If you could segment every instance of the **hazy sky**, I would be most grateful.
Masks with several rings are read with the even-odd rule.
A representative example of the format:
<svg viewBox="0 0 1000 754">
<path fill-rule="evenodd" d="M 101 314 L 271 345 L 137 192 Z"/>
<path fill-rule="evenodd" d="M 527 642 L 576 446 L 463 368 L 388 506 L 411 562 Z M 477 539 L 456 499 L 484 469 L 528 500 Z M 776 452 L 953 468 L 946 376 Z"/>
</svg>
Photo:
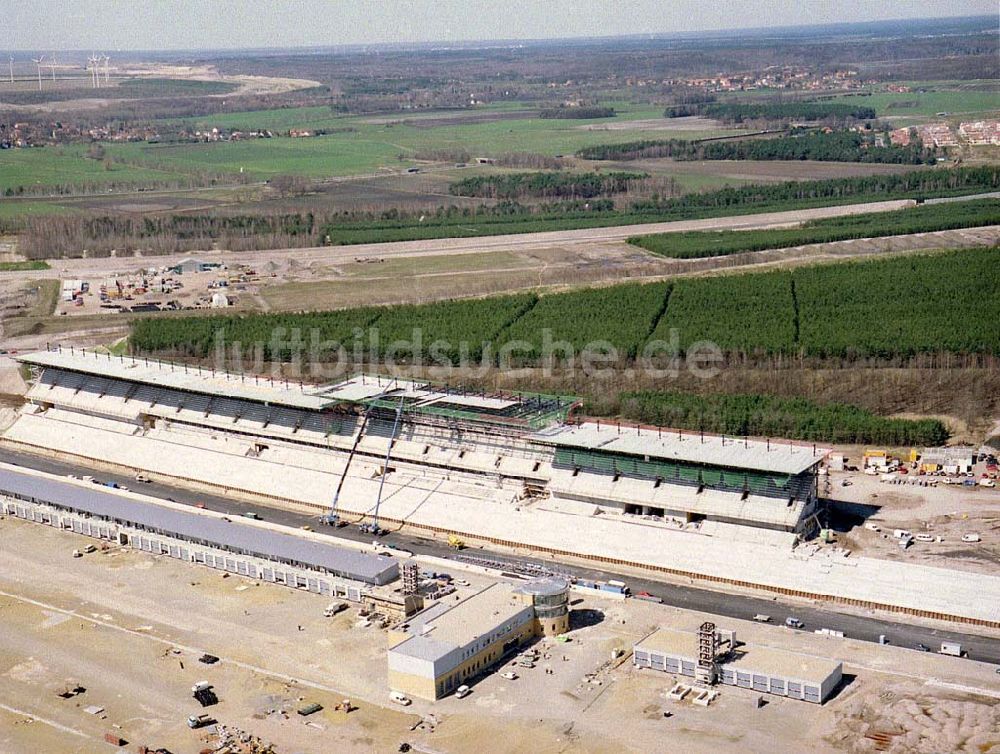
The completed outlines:
<svg viewBox="0 0 1000 754">
<path fill-rule="evenodd" d="M 317 46 L 360 43 L 516 39 L 656 33 L 891 19 L 997 14 L 997 0 L 713 0 L 6 0 L 0 19 L 0 50 L 119 49 L 182 49 Z"/>
</svg>

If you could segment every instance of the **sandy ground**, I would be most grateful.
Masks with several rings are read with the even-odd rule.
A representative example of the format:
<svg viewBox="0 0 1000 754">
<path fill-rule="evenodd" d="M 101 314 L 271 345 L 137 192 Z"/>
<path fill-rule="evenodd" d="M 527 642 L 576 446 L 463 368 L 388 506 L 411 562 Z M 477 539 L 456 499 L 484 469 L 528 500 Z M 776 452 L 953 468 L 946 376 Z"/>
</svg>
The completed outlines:
<svg viewBox="0 0 1000 754">
<path fill-rule="evenodd" d="M 203 746 L 203 736 L 185 727 L 185 716 L 199 712 L 188 688 L 197 680 L 209 680 L 218 690 L 221 703 L 210 710 L 216 718 L 275 743 L 277 752 L 390 752 L 406 740 L 419 751 L 461 754 L 465 752 L 640 752 L 797 751 L 874 751 L 866 734 L 875 726 L 892 727 L 896 742 L 917 743 L 894 751 L 991 751 L 1000 741 L 995 705 L 1000 697 L 1000 677 L 984 664 L 848 640 L 840 640 L 741 621 L 728 621 L 748 645 L 769 645 L 844 661 L 848 682 L 823 708 L 774 697 L 757 710 L 753 693 L 726 687 L 710 709 L 664 699 L 673 679 L 668 675 L 609 663 L 612 649 L 629 647 L 660 624 L 691 631 L 707 616 L 648 603 L 574 597 L 572 641 L 541 645 L 548 656 L 513 683 L 493 674 L 475 684 L 471 697 L 387 709 L 384 633 L 355 627 L 354 609 L 333 620 L 321 618 L 323 598 L 275 585 L 262 585 L 177 561 L 114 548 L 73 560 L 69 551 L 93 540 L 9 518 L 0 522 L 0 690 L 0 752 L 107 752 L 102 736 L 110 730 L 130 741 L 188 752 Z M 328 708 L 306 720 L 292 712 L 303 701 L 318 701 Z M 333 704 L 347 695 L 360 709 L 347 715 L 332 711 Z M 434 730 L 408 728 L 431 711 L 439 721 Z M 87 691 L 66 700 L 56 694 L 79 683 Z M 204 650 L 223 659 L 211 667 L 196 662 Z M 95 716 L 83 710 L 92 704 L 105 709 Z M 469 577 L 477 589 L 487 577 Z"/>
<path fill-rule="evenodd" d="M 868 556 L 933 565 L 940 565 L 983 573 L 996 573 L 1000 565 L 1000 489 L 939 484 L 935 487 L 885 483 L 877 476 L 869 476 L 861 473 L 833 472 L 831 476 L 831 490 L 829 495 L 832 499 L 872 506 L 875 510 L 867 523 L 880 527 L 880 532 L 860 525 L 839 536 L 837 544 Z M 912 533 L 940 537 L 942 541 L 926 542 L 916 541 L 905 551 L 900 549 L 893 532 L 901 528 Z M 967 534 L 979 534 L 981 541 L 974 543 L 961 542 L 961 537 Z M 851 486 L 842 486 L 845 479 Z"/>
<path fill-rule="evenodd" d="M 202 96 L 219 97 L 243 95 L 277 94 L 321 85 L 320 82 L 300 79 L 243 75 L 221 75 L 214 66 L 200 65 L 175 65 L 152 63 L 143 63 L 123 67 L 112 65 L 109 69 L 110 76 L 114 79 L 145 77 L 221 82 L 237 85 L 236 91 L 223 94 L 211 94 Z M 120 101 L 114 94 L 114 87 L 103 89 L 103 96 L 91 97 L 29 105 L 15 105 L 16 109 L 46 112 L 59 112 L 106 107 L 109 103 Z M 83 81 L 75 83 L 78 87 L 87 88 L 88 82 Z"/>
</svg>

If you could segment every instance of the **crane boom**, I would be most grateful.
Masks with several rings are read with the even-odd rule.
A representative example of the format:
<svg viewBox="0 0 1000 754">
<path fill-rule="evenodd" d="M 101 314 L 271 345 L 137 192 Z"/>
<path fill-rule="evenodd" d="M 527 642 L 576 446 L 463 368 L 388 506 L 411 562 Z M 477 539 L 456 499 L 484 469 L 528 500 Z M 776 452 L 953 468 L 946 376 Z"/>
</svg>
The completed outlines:
<svg viewBox="0 0 1000 754">
<path fill-rule="evenodd" d="M 370 404 L 365 413 L 360 427 L 353 443 L 333 497 L 331 508 L 329 513 L 321 517 L 321 523 L 327 524 L 333 526 L 339 522 L 338 505 L 339 498 L 351 463 L 367 425 L 368 420 L 374 406 Z"/>
<path fill-rule="evenodd" d="M 404 399 L 401 397 L 395 413 L 395 417 L 390 438 L 387 448 L 383 465 L 382 474 L 380 480 L 372 524 L 369 531 L 376 536 L 381 532 L 378 523 L 378 517 L 384 483 L 388 470 L 388 466 L 392 450 L 397 434 L 403 410 L 404 403 Z"/>
</svg>

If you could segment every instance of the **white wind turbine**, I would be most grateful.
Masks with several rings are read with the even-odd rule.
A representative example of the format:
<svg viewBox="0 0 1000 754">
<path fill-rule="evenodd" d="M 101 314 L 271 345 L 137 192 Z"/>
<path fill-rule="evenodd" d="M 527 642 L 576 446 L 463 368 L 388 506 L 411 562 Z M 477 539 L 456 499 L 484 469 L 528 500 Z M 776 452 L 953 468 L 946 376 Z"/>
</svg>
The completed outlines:
<svg viewBox="0 0 1000 754">
<path fill-rule="evenodd" d="M 56 74 L 55 69 L 57 64 L 56 59 L 55 53 L 51 53 L 49 65 L 51 74 L 52 81 L 55 82 L 56 78 Z"/>
<path fill-rule="evenodd" d="M 104 69 L 105 83 L 108 84 L 110 83 L 110 57 L 106 55 L 103 56 Z"/>
<path fill-rule="evenodd" d="M 9 79 L 11 84 L 14 84 L 13 67 L 14 56 L 9 54 Z"/>
<path fill-rule="evenodd" d="M 92 80 L 92 88 L 99 88 L 100 84 L 99 78 L 98 61 L 98 57 L 93 53 L 88 59 L 88 67 L 90 71 Z"/>
<path fill-rule="evenodd" d="M 44 59 L 44 55 L 42 55 L 37 58 L 32 58 L 32 60 L 36 65 L 37 70 L 38 86 L 40 92 L 42 88 L 41 79 L 41 71 L 42 63 Z"/>
</svg>

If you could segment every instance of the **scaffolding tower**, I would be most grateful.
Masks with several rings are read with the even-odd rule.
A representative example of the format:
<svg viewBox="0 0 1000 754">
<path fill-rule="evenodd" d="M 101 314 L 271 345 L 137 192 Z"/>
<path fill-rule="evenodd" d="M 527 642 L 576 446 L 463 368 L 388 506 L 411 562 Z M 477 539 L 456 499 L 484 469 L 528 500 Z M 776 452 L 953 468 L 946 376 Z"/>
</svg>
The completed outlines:
<svg viewBox="0 0 1000 754">
<path fill-rule="evenodd" d="M 715 623 L 707 621 L 701 624 L 698 633 L 698 661 L 695 673 L 696 682 L 709 686 L 714 685 L 718 676 L 717 656 L 718 652 L 718 637 Z"/>
<path fill-rule="evenodd" d="M 401 571 L 402 579 L 402 587 L 404 595 L 413 595 L 418 593 L 419 581 L 419 567 L 417 563 L 412 561 L 408 561 L 402 565 Z"/>
</svg>

